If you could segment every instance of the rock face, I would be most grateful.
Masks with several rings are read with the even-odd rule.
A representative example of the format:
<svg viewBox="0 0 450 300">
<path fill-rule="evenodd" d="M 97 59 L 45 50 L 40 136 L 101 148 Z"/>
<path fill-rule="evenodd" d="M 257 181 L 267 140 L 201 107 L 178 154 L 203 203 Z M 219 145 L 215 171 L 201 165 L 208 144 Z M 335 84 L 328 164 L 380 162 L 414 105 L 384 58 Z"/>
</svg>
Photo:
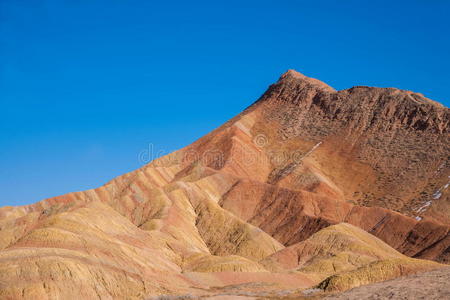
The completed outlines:
<svg viewBox="0 0 450 300">
<path fill-rule="evenodd" d="M 340 291 L 357 286 L 441 267 L 450 261 L 450 178 L 449 109 L 416 93 L 390 88 L 356 87 L 338 92 L 324 83 L 289 70 L 254 104 L 224 125 L 185 148 L 158 159 L 137 170 L 119 177 L 96 189 L 47 199 L 32 205 L 0 208 L 0 297 L 9 299 L 86 298 L 117 298 L 138 299 L 167 294 L 203 296 L 228 295 L 234 297 L 247 295 L 278 297 L 316 286 L 327 291 Z"/>
</svg>

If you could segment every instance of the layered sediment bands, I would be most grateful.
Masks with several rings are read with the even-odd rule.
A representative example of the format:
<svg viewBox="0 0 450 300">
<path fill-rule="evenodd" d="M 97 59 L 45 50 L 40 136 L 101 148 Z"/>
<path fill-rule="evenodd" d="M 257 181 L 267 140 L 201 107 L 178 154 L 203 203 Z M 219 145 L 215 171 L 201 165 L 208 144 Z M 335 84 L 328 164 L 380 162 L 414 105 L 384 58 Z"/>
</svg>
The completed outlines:
<svg viewBox="0 0 450 300">
<path fill-rule="evenodd" d="M 317 232 L 304 241 L 295 244 L 279 251 L 272 255 L 265 258 L 261 263 L 269 269 L 278 270 L 295 270 L 308 273 L 312 271 L 314 274 L 319 268 L 321 271 L 321 275 L 325 278 L 329 275 L 355 269 L 373 262 L 386 259 L 397 258 L 406 258 L 406 257 L 374 236 L 354 226 L 344 223 L 330 226 Z"/>
<path fill-rule="evenodd" d="M 341 223 L 326 228 L 314 234 L 303 242 L 297 243 L 266 258 L 261 262 L 266 268 L 278 272 L 282 270 L 294 271 L 314 276 L 318 280 L 323 280 L 317 287 L 326 291 L 341 291 L 361 285 L 390 279 L 419 272 L 440 268 L 442 265 L 430 261 L 414 259 L 405 256 L 372 235 L 358 228 L 346 223 Z"/>
<path fill-rule="evenodd" d="M 139 299 L 162 294 L 185 294 L 193 297 L 221 295 L 237 296 L 247 292 L 260 297 L 277 297 L 315 286 L 334 291 L 439 267 L 450 262 L 450 210 L 449 109 L 416 93 L 394 89 L 359 87 L 338 91 L 317 80 L 306 77 L 294 71 L 288 71 L 255 103 L 233 119 L 185 148 L 153 161 L 137 170 L 118 177 L 96 189 L 59 196 L 26 206 L 0 208 L 0 295 L 4 298 L 84 298 L 88 299 L 107 298 Z"/>
<path fill-rule="evenodd" d="M 187 289 L 188 284 L 176 276 L 180 271 L 178 264 L 181 257 L 165 246 L 167 239 L 163 236 L 151 235 L 137 228 L 128 220 L 108 206 L 96 201 L 70 211 L 53 215 L 38 223 L 25 235 L 18 239 L 15 244 L 0 252 L 1 296 L 6 299 L 32 298 L 37 299 L 60 297 L 64 298 L 85 297 L 92 299 L 109 296 L 119 298 L 142 298 L 149 293 L 160 293 L 166 291 L 174 282 Z"/>
<path fill-rule="evenodd" d="M 266 184 L 248 181 L 241 181 L 230 190 L 220 202 L 222 206 L 252 224 L 264 230 L 286 246 L 302 241 L 321 229 L 342 222 L 346 222 L 357 226 L 378 237 L 399 251 L 409 256 L 436 260 L 444 262 L 448 262 L 450 258 L 448 251 L 450 245 L 449 226 L 426 221 L 418 221 L 389 210 L 377 207 L 369 207 L 355 206 L 349 203 L 306 191 L 293 191 Z M 243 207 L 244 203 L 249 203 L 249 208 Z M 241 201 L 245 197 L 245 202 Z"/>
</svg>

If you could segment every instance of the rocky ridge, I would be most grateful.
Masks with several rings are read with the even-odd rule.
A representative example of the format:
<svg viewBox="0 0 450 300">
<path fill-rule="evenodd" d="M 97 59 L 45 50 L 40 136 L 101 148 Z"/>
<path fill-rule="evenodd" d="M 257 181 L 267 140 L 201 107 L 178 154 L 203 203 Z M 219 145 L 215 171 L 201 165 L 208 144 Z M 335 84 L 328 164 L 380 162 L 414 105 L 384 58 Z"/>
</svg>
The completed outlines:
<svg viewBox="0 0 450 300">
<path fill-rule="evenodd" d="M 450 261 L 449 142 L 449 109 L 419 94 L 395 89 L 359 87 L 338 91 L 321 82 L 289 70 L 253 105 L 225 124 L 187 147 L 152 162 L 137 170 L 119 177 L 99 188 L 47 199 L 32 205 L 0 208 L 0 296 L 8 298 L 118 298 L 141 299 L 151 295 L 188 294 L 194 297 L 207 297 L 224 292 L 243 297 L 249 293 L 277 297 L 287 290 L 294 294 L 315 286 L 327 291 L 343 290 L 357 286 L 441 267 Z"/>
</svg>

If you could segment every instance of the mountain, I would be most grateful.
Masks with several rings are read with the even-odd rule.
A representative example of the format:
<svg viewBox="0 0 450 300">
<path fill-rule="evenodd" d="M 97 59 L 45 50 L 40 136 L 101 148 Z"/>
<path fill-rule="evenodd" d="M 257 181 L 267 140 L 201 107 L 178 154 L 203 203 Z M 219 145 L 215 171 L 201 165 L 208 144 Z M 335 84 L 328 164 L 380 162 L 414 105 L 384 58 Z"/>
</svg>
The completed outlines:
<svg viewBox="0 0 450 300">
<path fill-rule="evenodd" d="M 239 115 L 187 147 L 151 162 L 136 171 L 123 175 L 96 189 L 64 195 L 21 207 L 4 207 L 0 209 L 0 297 L 11 299 L 96 298 L 158 299 L 159 295 L 176 295 L 184 299 L 222 295 L 233 297 L 269 297 L 278 298 L 317 291 L 325 293 L 338 292 L 361 285 L 443 267 L 450 262 L 450 176 L 449 109 L 419 94 L 392 88 L 356 87 L 338 92 L 324 83 L 289 70 L 254 103 Z"/>
</svg>

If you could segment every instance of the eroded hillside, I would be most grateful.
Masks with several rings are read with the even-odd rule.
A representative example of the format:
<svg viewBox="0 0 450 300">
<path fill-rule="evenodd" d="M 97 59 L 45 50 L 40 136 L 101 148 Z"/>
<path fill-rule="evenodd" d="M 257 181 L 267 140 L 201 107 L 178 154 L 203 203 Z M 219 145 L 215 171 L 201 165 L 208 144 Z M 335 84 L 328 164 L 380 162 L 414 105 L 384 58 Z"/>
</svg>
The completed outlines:
<svg viewBox="0 0 450 300">
<path fill-rule="evenodd" d="M 68 299 L 83 297 L 87 299 L 114 298 L 142 299 L 150 296 L 173 294 L 203 297 L 219 294 L 281 297 L 317 287 L 327 292 L 341 291 L 361 285 L 439 268 L 450 262 L 450 213 L 449 186 L 450 178 L 449 109 L 416 93 L 390 88 L 359 87 L 338 91 L 317 80 L 306 77 L 294 71 L 288 71 L 254 104 L 219 128 L 183 149 L 156 160 L 137 170 L 119 177 L 96 189 L 47 199 L 32 205 L 0 208 L 0 294 L 3 298 Z"/>
</svg>

